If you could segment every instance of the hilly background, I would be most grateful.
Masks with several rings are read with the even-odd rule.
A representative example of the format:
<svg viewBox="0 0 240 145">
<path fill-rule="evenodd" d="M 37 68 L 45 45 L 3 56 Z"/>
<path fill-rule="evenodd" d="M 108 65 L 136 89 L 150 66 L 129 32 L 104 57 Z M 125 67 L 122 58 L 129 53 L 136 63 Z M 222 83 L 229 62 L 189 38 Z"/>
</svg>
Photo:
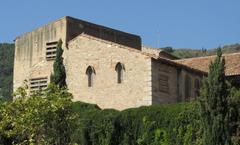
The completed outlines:
<svg viewBox="0 0 240 145">
<path fill-rule="evenodd" d="M 214 55 L 216 54 L 217 48 L 209 49 L 208 50 L 204 48 L 200 49 L 183 48 L 177 48 L 167 47 L 163 47 L 165 48 L 160 48 L 180 58 L 189 58 L 198 57 Z M 222 46 L 221 49 L 222 47 L 222 52 L 225 53 L 231 53 L 240 52 L 240 44 L 236 43 L 236 44 Z"/>
<path fill-rule="evenodd" d="M 13 72 L 14 52 L 14 44 L 4 43 L 0 43 L 0 98 L 2 98 L 5 100 L 9 100 L 13 99 L 11 98 L 13 83 Z M 211 49 L 207 50 L 203 48 L 201 49 L 200 49 L 178 48 L 178 49 L 170 47 L 163 47 L 165 48 L 160 48 L 180 58 L 188 58 L 205 56 L 214 55 L 216 54 L 216 48 Z M 236 43 L 238 44 L 228 45 L 226 45 L 222 47 L 223 54 L 224 53 L 229 53 L 240 52 L 240 44 Z"/>
</svg>

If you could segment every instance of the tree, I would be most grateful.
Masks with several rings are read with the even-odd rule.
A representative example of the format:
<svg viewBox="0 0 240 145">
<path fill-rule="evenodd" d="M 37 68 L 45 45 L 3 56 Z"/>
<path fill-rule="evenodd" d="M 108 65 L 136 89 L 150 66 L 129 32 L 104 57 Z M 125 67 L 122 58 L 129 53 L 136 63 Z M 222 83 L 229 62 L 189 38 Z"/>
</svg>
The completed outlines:
<svg viewBox="0 0 240 145">
<path fill-rule="evenodd" d="M 42 96 L 35 96 L 27 97 L 25 96 L 26 90 L 22 88 L 17 90 L 16 94 L 21 95 L 17 98 L 11 102 L 0 103 L 0 144 L 48 144 L 65 145 L 70 144 L 71 140 L 71 134 L 75 128 L 75 119 L 76 115 L 73 111 L 72 106 L 73 102 L 71 101 L 72 95 L 66 91 L 67 89 L 51 84 L 46 90 L 42 91 Z"/>
<path fill-rule="evenodd" d="M 229 112 L 230 124 L 229 129 L 230 127 L 231 142 L 232 140 L 233 145 L 239 145 L 240 143 L 240 90 L 233 87 L 231 90 L 231 93 L 229 99 L 228 97 L 229 108 Z"/>
<path fill-rule="evenodd" d="M 216 57 L 214 62 L 210 64 L 209 69 L 209 73 L 206 79 L 205 77 L 203 81 L 203 86 L 201 90 L 200 105 L 201 115 L 203 123 L 204 133 L 204 144 L 207 145 L 221 145 L 230 144 L 229 129 L 228 124 L 229 126 L 228 111 L 228 102 L 229 90 L 224 71 L 225 61 L 223 57 L 222 59 L 222 55 L 221 48 L 218 48 L 217 53 L 217 57 Z"/>
<path fill-rule="evenodd" d="M 10 101 L 12 100 L 12 96 L 11 96 L 13 88 L 13 72 L 14 54 L 14 44 L 6 43 L 0 43 L 0 95 L 4 101 Z"/>
<path fill-rule="evenodd" d="M 56 56 L 53 67 L 53 73 L 50 78 L 51 82 L 52 83 L 59 86 L 60 88 L 65 87 L 66 87 L 66 76 L 65 67 L 64 67 L 62 54 L 63 54 L 62 44 L 62 40 L 60 39 L 58 43 L 57 48 Z"/>
<path fill-rule="evenodd" d="M 169 47 L 160 48 L 166 52 L 171 53 L 175 52 L 174 51 L 172 47 L 168 46 Z"/>
</svg>

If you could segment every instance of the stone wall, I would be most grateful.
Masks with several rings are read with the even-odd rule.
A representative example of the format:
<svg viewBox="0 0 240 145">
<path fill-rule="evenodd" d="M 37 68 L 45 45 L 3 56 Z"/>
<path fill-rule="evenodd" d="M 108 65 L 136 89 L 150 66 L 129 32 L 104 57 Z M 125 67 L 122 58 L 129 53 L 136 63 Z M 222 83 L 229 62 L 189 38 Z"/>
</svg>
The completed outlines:
<svg viewBox="0 0 240 145">
<path fill-rule="evenodd" d="M 171 66 L 160 62 L 157 60 L 153 60 L 152 63 L 152 88 L 153 100 L 153 104 L 166 103 L 171 103 L 176 102 L 178 96 L 177 93 L 177 71 L 176 67 Z"/>
<path fill-rule="evenodd" d="M 152 86 L 153 104 L 166 103 L 173 103 L 192 100 L 196 98 L 196 93 L 197 91 L 195 87 L 195 81 L 196 79 L 200 81 L 203 75 L 195 73 L 180 67 L 164 63 L 158 60 L 153 59 L 152 64 Z M 189 99 L 187 98 L 186 97 L 186 91 L 189 91 Z M 188 83 L 184 82 L 186 81 L 186 76 L 189 76 L 189 81 Z"/>
<path fill-rule="evenodd" d="M 148 47 L 149 46 L 142 46 L 142 50 L 140 51 L 144 52 L 155 55 L 155 56 L 164 58 L 172 60 L 179 59 L 177 57 L 171 54 L 166 52 L 161 49 Z"/>
<path fill-rule="evenodd" d="M 189 70 L 185 67 L 181 67 L 165 63 L 171 60 L 161 61 L 159 57 L 171 59 L 172 56 L 164 53 L 162 57 L 161 51 L 153 49 L 145 49 L 141 51 L 141 40 L 139 36 L 134 35 L 98 25 L 68 17 L 64 17 L 54 22 L 50 23 L 31 32 L 16 38 L 15 43 L 14 76 L 14 90 L 23 85 L 24 80 L 31 80 L 34 88 L 36 83 L 49 82 L 51 72 L 52 72 L 53 59 L 49 60 L 46 56 L 48 56 L 49 48 L 52 52 L 52 45 L 56 43 L 59 39 L 63 39 L 63 47 L 64 51 L 63 55 L 67 76 L 67 83 L 69 90 L 73 95 L 75 100 L 96 104 L 103 108 L 113 108 L 121 110 L 134 107 L 163 103 L 171 103 L 194 99 L 196 95 L 195 79 L 201 79 L 201 75 Z M 125 69 L 123 73 L 123 81 L 120 85 L 117 81 L 117 73 L 115 68 L 118 61 L 124 65 Z M 86 74 L 86 70 L 88 66 L 92 66 L 96 73 L 93 78 L 93 87 L 88 87 L 88 78 Z M 47 84 L 41 84 L 43 87 Z"/>
<path fill-rule="evenodd" d="M 163 50 L 159 49 L 155 48 L 157 49 L 146 46 L 142 46 L 142 52 L 144 52 L 155 55 L 158 57 L 160 53 L 160 52 Z"/>
<path fill-rule="evenodd" d="M 60 19 L 51 23 L 47 24 L 28 33 L 22 35 L 16 38 L 15 43 L 15 47 L 14 72 L 14 90 L 23 85 L 24 80 L 28 80 L 32 78 L 45 77 L 49 77 L 51 73 L 52 69 L 53 60 L 46 59 L 46 53 L 47 43 L 51 42 L 55 42 L 62 38 L 63 44 L 63 49 L 67 51 L 67 43 L 82 33 L 86 33 L 104 39 L 129 46 L 131 46 L 136 49 L 141 49 L 141 40 L 139 36 L 130 34 L 109 28 L 91 23 L 73 18 L 67 16 Z M 65 59 L 65 52 L 63 56 Z"/>
<path fill-rule="evenodd" d="M 180 73 L 179 77 L 180 75 L 179 82 L 179 97 L 181 102 L 197 99 L 195 98 L 198 97 L 198 94 L 196 94 L 196 91 L 201 91 L 198 89 L 199 90 L 195 90 L 197 89 L 195 85 L 195 81 L 197 80 L 199 81 L 199 85 L 200 87 L 203 76 L 202 74 L 198 74 L 193 72 L 190 72 L 184 69 L 181 69 Z M 189 90 L 190 96 L 188 100 L 186 93 L 188 93 L 185 91 Z M 189 79 L 190 83 L 186 83 L 186 77 L 189 76 Z M 188 84 L 188 86 L 185 85 Z"/>
<path fill-rule="evenodd" d="M 46 43 L 50 42 L 57 41 L 61 38 L 63 41 L 63 49 L 65 49 L 66 41 L 66 20 L 67 19 L 63 18 L 34 30 L 34 31 L 25 34 L 16 38 L 15 43 L 15 48 L 14 69 L 14 90 L 23 85 L 24 80 L 28 80 L 27 81 L 31 78 L 44 77 L 49 77 L 50 74 L 52 69 L 52 65 L 53 61 L 47 61 L 46 58 Z"/>
<path fill-rule="evenodd" d="M 151 82 L 151 58 L 145 55 L 141 54 L 141 51 L 130 48 L 107 41 L 103 40 L 84 34 L 77 37 L 69 43 L 69 49 L 65 51 L 66 55 L 65 63 L 66 67 L 67 77 L 67 82 L 69 90 L 74 95 L 74 100 L 78 100 L 90 103 L 98 104 L 102 108 L 113 108 L 122 110 L 127 108 L 136 107 L 143 105 L 152 105 Z M 117 72 L 115 71 L 115 67 L 118 62 L 123 63 L 125 67 L 125 71 L 123 73 L 123 82 L 120 84 L 117 83 Z M 95 70 L 96 74 L 93 79 L 93 87 L 88 87 L 88 78 L 86 74 L 86 70 L 88 66 L 93 66 Z"/>
</svg>

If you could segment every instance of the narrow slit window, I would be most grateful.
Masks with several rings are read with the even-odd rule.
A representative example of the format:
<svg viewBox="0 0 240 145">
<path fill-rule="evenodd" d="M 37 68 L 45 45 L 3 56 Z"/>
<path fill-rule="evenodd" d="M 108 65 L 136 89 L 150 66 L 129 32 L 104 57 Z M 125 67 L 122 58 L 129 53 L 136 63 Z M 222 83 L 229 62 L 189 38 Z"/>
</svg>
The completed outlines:
<svg viewBox="0 0 240 145">
<path fill-rule="evenodd" d="M 116 65 L 115 69 L 117 73 L 117 83 L 120 84 L 123 82 L 123 72 L 125 69 L 124 65 L 122 63 L 118 62 Z"/>
<path fill-rule="evenodd" d="M 198 97 L 200 94 L 200 81 L 197 79 L 195 79 L 195 85 L 194 83 L 195 89 L 195 97 Z"/>
<path fill-rule="evenodd" d="M 190 101 L 191 93 L 191 79 L 189 75 L 186 75 L 185 82 L 185 101 Z"/>
<path fill-rule="evenodd" d="M 92 87 L 93 85 L 93 78 L 96 73 L 95 74 L 95 70 L 92 66 L 88 66 L 87 71 L 86 69 L 86 74 L 88 78 L 88 87 Z"/>
</svg>

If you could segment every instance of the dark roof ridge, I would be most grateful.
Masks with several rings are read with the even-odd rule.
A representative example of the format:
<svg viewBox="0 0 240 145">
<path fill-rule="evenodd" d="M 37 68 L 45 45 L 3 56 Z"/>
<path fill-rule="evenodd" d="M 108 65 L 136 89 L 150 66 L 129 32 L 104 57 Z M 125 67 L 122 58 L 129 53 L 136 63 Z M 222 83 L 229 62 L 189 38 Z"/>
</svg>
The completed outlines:
<svg viewBox="0 0 240 145">
<path fill-rule="evenodd" d="M 107 29 L 121 33 L 123 33 L 129 35 L 133 35 L 139 37 L 141 37 L 139 35 L 127 32 L 120 30 L 116 28 L 112 28 L 107 26 L 101 25 L 103 24 L 98 24 L 91 22 L 90 22 L 87 20 L 77 18 L 69 16 L 65 16 L 64 18 L 66 18 L 68 20 L 69 19 L 77 21 L 79 21 L 93 25 L 104 28 L 105 29 Z"/>
<path fill-rule="evenodd" d="M 128 49 L 137 53 L 139 53 L 146 56 L 157 59 L 158 57 L 155 55 L 149 53 L 143 52 L 140 50 L 133 48 L 129 46 L 121 45 L 123 44 L 118 44 L 118 43 L 106 40 L 104 40 L 100 38 L 84 33 L 82 33 L 80 34 L 74 38 L 67 42 L 70 43 L 76 39 L 78 38 L 76 37 L 82 36 L 94 39 L 98 41 L 104 42 L 107 43 L 112 44 L 121 48 L 123 48 Z"/>
</svg>

